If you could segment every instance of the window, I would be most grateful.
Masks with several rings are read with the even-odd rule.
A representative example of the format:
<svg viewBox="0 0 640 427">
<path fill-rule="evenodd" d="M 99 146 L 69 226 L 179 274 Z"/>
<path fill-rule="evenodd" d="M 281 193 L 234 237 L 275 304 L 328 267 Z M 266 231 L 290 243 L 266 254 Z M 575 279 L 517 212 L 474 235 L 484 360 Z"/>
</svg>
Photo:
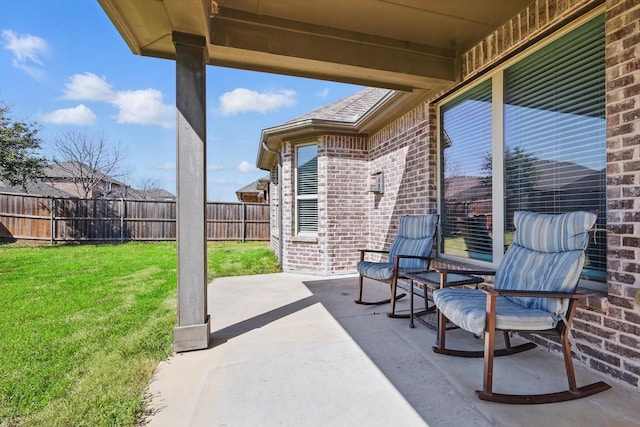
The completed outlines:
<svg viewBox="0 0 640 427">
<path fill-rule="evenodd" d="M 488 79 L 441 105 L 440 111 L 443 182 L 441 205 L 443 224 L 442 254 L 481 260 L 499 262 L 506 246 L 510 244 L 513 232 L 513 211 L 528 210 L 545 213 L 558 213 L 576 210 L 590 210 L 598 213 L 597 228 L 606 229 L 605 88 L 605 49 L 604 16 L 600 15 L 517 62 L 494 72 Z M 606 281 L 606 235 L 599 233 L 596 240 L 590 243 L 584 277 L 600 281 Z"/>
<path fill-rule="evenodd" d="M 318 185 L 317 160 L 317 144 L 303 145 L 296 147 L 296 175 L 295 179 L 296 209 L 296 230 L 298 234 L 316 234 L 318 230 L 318 199 L 317 195 Z"/>
<path fill-rule="evenodd" d="M 492 149 L 492 94 L 491 79 L 469 91 L 441 108 L 442 123 L 444 131 L 441 140 L 444 151 L 444 186 L 442 222 L 444 241 L 444 253 L 492 262 L 492 245 L 490 232 L 492 213 L 491 153 Z"/>
</svg>

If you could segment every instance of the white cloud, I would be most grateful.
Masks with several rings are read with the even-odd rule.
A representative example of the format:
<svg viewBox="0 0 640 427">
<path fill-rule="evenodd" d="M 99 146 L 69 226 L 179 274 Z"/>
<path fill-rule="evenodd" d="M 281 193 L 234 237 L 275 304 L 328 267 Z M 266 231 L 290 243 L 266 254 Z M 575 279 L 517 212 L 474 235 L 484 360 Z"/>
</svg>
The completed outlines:
<svg viewBox="0 0 640 427">
<path fill-rule="evenodd" d="M 75 74 L 69 77 L 65 85 L 63 99 L 113 102 L 116 96 L 116 94 L 109 83 L 104 78 L 88 72 L 82 74 Z"/>
<path fill-rule="evenodd" d="M 154 169 L 163 170 L 175 170 L 176 168 L 176 164 L 172 162 L 164 162 L 166 163 L 162 163 L 158 164 L 153 167 Z"/>
<path fill-rule="evenodd" d="M 316 93 L 316 96 L 323 99 L 327 97 L 329 94 L 329 89 L 327 88 L 323 89 L 323 90 Z"/>
<path fill-rule="evenodd" d="M 155 89 L 147 89 L 145 90 L 124 91 L 118 92 L 113 103 L 119 108 L 119 112 L 116 117 L 117 123 L 127 123 L 153 125 L 158 125 L 167 128 L 171 127 L 174 123 L 175 119 L 175 114 L 173 106 L 161 103 L 163 96 L 161 92 Z"/>
<path fill-rule="evenodd" d="M 10 30 L 2 30 L 2 36 L 4 43 L 4 47 L 12 52 L 14 57 L 12 61 L 13 66 L 22 70 L 37 80 L 43 80 L 45 73 L 43 68 L 42 56 L 50 56 L 50 50 L 47 42 L 42 38 L 28 34 L 18 34 Z"/>
<path fill-rule="evenodd" d="M 274 111 L 282 107 L 294 106 L 296 102 L 295 97 L 296 93 L 292 90 L 281 90 L 277 92 L 269 93 L 261 93 L 243 88 L 237 88 L 232 91 L 225 93 L 219 97 L 220 105 L 220 110 L 223 115 L 232 115 L 247 112 L 255 112 L 264 113 Z"/>
<path fill-rule="evenodd" d="M 77 106 L 72 108 L 56 110 L 50 113 L 44 114 L 43 121 L 51 123 L 60 124 L 89 125 L 96 122 L 97 118 L 93 111 L 83 104 Z"/>
<path fill-rule="evenodd" d="M 256 171 L 257 169 L 255 166 L 250 163 L 246 161 L 242 161 L 235 169 L 237 172 L 246 173 Z"/>
<path fill-rule="evenodd" d="M 119 123 L 124 123 L 150 125 L 157 125 L 167 128 L 173 127 L 175 120 L 175 114 L 173 105 L 163 103 L 163 94 L 155 89 L 120 91 L 114 90 L 111 84 L 104 78 L 89 72 L 81 74 L 76 74 L 70 77 L 65 85 L 63 97 L 64 99 L 106 102 L 114 106 L 119 110 L 114 119 Z"/>
</svg>

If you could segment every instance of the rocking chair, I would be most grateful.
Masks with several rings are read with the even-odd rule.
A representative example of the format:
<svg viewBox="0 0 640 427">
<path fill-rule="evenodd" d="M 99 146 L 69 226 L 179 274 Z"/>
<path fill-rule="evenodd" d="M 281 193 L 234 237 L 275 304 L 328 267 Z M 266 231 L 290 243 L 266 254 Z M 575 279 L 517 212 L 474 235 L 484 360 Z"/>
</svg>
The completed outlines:
<svg viewBox="0 0 640 427">
<path fill-rule="evenodd" d="M 404 279 L 406 274 L 428 270 L 431 258 L 431 253 L 437 228 L 438 217 L 437 213 L 418 216 L 410 216 L 404 215 L 399 217 L 399 227 L 398 234 L 388 251 L 382 250 L 372 250 L 366 249 L 360 250 L 360 261 L 357 265 L 357 270 L 359 274 L 359 296 L 355 302 L 359 304 L 372 305 L 391 303 L 388 316 L 396 318 L 407 318 L 409 314 L 395 314 L 395 306 L 396 300 L 405 297 L 405 293 L 397 295 L 398 279 Z M 363 301 L 363 279 L 366 277 L 380 282 L 389 283 L 391 288 L 391 298 L 378 301 Z M 384 262 L 365 261 L 366 253 L 377 253 L 388 254 L 388 260 Z"/>
<path fill-rule="evenodd" d="M 514 214 L 515 233 L 513 241 L 495 274 L 495 283 L 493 289 L 478 290 L 454 288 L 441 288 L 433 292 L 434 303 L 439 311 L 438 330 L 438 340 L 433 350 L 438 353 L 463 357 L 484 357 L 483 390 L 475 391 L 479 399 L 503 403 L 526 404 L 550 403 L 581 398 L 610 389 L 603 381 L 577 388 L 570 347 L 570 330 L 578 299 L 586 296 L 575 293 L 581 271 L 584 265 L 590 230 L 595 223 L 596 215 L 589 212 L 575 212 L 558 215 L 549 215 L 518 211 Z M 493 370 L 494 356 L 510 355 L 534 348 L 536 344 L 528 343 L 512 347 L 509 341 L 508 331 L 556 335 L 562 347 L 569 386 L 568 390 L 554 393 L 527 395 L 502 394 L 493 392 Z M 461 328 L 478 336 L 484 336 L 484 351 L 465 351 L 446 348 L 445 340 L 447 319 Z M 505 349 L 495 350 L 495 331 L 503 331 L 505 338 Z M 447 271 L 443 270 L 444 280 L 440 283 L 446 283 Z M 465 271 L 470 274 L 480 272 Z"/>
</svg>

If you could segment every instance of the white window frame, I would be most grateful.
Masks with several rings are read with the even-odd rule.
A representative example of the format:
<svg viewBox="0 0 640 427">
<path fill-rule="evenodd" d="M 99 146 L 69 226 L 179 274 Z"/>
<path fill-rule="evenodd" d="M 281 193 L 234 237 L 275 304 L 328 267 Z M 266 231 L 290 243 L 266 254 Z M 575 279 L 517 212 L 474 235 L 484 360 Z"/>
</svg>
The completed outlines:
<svg viewBox="0 0 640 427">
<path fill-rule="evenodd" d="M 295 235 L 302 236 L 317 236 L 318 230 L 314 232 L 308 231 L 300 231 L 298 207 L 299 205 L 299 200 L 314 200 L 318 201 L 318 191 L 313 195 L 298 195 L 298 149 L 302 147 L 315 145 L 318 151 L 318 140 L 314 140 L 302 143 L 298 143 L 293 146 L 294 154 L 294 180 L 293 184 L 294 196 L 294 207 L 295 229 Z M 316 215 L 318 216 L 319 212 L 319 207 L 317 207 Z M 319 222 L 319 218 L 317 218 L 318 224 Z"/>
</svg>

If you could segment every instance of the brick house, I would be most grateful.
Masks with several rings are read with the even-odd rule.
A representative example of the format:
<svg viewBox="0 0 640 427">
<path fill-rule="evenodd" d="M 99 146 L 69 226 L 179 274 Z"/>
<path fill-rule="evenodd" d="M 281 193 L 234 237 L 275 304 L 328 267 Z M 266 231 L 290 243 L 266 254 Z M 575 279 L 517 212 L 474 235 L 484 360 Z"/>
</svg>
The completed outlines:
<svg viewBox="0 0 640 427">
<path fill-rule="evenodd" d="M 394 237 L 398 215 L 437 212 L 442 216 L 436 263 L 493 267 L 501 260 L 505 244 L 509 244 L 512 212 L 519 209 L 553 212 L 582 209 L 599 212 L 597 239 L 589 247 L 589 259 L 581 285 L 593 293 L 585 305 L 579 308 L 574 328 L 580 356 L 593 368 L 637 389 L 640 377 L 640 195 L 640 2 L 629 0 L 537 0 L 459 56 L 461 80 L 433 95 L 371 88 L 286 123 L 263 130 L 256 165 L 271 172 L 272 239 L 271 244 L 286 271 L 328 275 L 354 272 L 360 248 L 387 248 Z M 477 236 L 490 229 L 491 239 L 476 242 L 481 257 L 474 256 L 465 237 Z"/>
<path fill-rule="evenodd" d="M 109 198 L 132 197 L 134 192 L 129 186 L 112 177 L 95 170 L 85 164 L 79 162 L 67 161 L 68 162 L 53 163 L 44 168 L 41 181 L 54 188 L 64 192 L 74 197 L 89 198 Z"/>
<path fill-rule="evenodd" d="M 266 175 L 235 191 L 238 201 L 248 203 L 266 203 L 269 199 L 269 195 L 268 193 L 270 176 Z"/>
</svg>

